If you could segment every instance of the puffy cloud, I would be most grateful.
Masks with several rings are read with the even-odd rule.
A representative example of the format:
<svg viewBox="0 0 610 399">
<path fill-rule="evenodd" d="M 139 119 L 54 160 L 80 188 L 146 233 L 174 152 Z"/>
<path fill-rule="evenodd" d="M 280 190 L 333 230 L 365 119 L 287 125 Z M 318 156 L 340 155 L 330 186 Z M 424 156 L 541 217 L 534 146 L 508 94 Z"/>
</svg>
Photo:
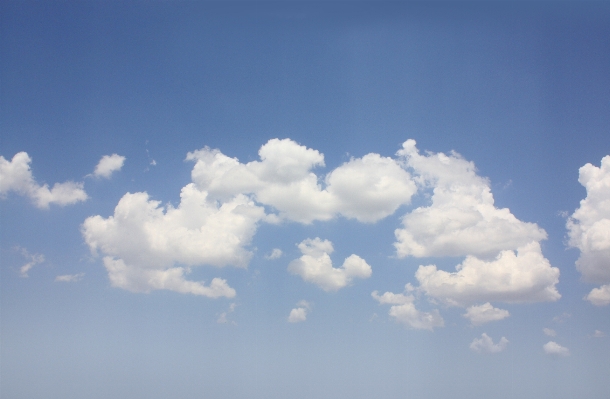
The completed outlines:
<svg viewBox="0 0 610 399">
<path fill-rule="evenodd" d="M 297 307 L 292 309 L 290 313 L 288 318 L 288 322 L 292 323 L 296 323 L 306 321 L 307 314 L 310 310 L 310 305 L 307 301 L 303 300 L 297 303 Z"/>
<path fill-rule="evenodd" d="M 192 183 L 182 188 L 180 205 L 176 208 L 170 205 L 161 208 L 160 202 L 149 199 L 148 193 L 126 193 L 116 206 L 113 217 L 104 218 L 98 215 L 87 218 L 81 228 L 86 242 L 94 253 L 100 251 L 107 256 L 104 260 L 112 285 L 136 292 L 147 292 L 153 289 L 166 289 L 213 297 L 224 296 L 231 297 L 236 294 L 222 279 L 213 279 L 210 288 L 198 283 L 184 280 L 184 275 L 192 266 L 207 265 L 221 267 L 229 265 L 246 267 L 253 253 L 244 248 L 249 244 L 258 223 L 264 216 L 264 208 L 255 205 L 247 196 L 239 195 L 224 203 L 209 200 L 207 193 L 200 191 Z M 176 262 L 187 267 L 175 267 Z"/>
<path fill-rule="evenodd" d="M 505 337 L 502 337 L 498 343 L 494 344 L 492 339 L 484 332 L 480 338 L 475 338 L 470 345 L 470 349 L 476 352 L 481 353 L 483 352 L 488 353 L 498 353 L 503 351 L 506 347 L 509 342 Z"/>
<path fill-rule="evenodd" d="M 74 274 L 62 275 L 56 276 L 54 281 L 57 282 L 77 282 L 81 280 L 84 276 L 84 273 L 77 273 L 79 274 Z"/>
<path fill-rule="evenodd" d="M 283 254 L 281 250 L 277 248 L 274 248 L 269 255 L 266 255 L 265 258 L 269 260 L 272 260 L 280 258 L 282 255 Z"/>
<path fill-rule="evenodd" d="M 544 328 L 543 330 L 544 334 L 551 337 L 555 337 L 557 335 L 555 330 L 547 328 Z"/>
<path fill-rule="evenodd" d="M 334 249 L 331 242 L 327 240 L 322 240 L 317 237 L 313 239 L 307 239 L 297 244 L 303 255 L 298 259 L 294 260 L 289 264 L 288 269 L 291 273 L 299 275 L 305 281 L 316 284 L 325 291 L 336 291 L 350 284 L 354 278 L 360 278 L 364 279 L 371 276 L 372 270 L 365 260 L 353 254 L 346 258 L 343 264 L 340 268 L 333 268 L 330 256 Z"/>
<path fill-rule="evenodd" d="M 407 140 L 397 155 L 402 157 L 404 165 L 412 169 L 417 181 L 422 188 L 433 187 L 431 205 L 417 208 L 404 216 L 402 221 L 404 228 L 395 230 L 397 241 L 395 245 L 398 257 L 458 256 L 471 255 L 485 258 L 494 256 L 502 250 L 516 249 L 534 241 L 546 239 L 546 232 L 535 224 L 520 221 L 506 208 L 499 209 L 494 206 L 494 200 L 487 180 L 477 175 L 475 166 L 453 151 L 450 155 L 429 153 L 421 156 L 413 140 Z"/>
<path fill-rule="evenodd" d="M 486 301 L 499 301 L 512 303 L 546 301 L 556 301 L 561 297 L 556 288 L 559 276 L 559 270 L 551 266 L 546 258 L 541 253 L 540 245 L 536 242 L 532 242 L 520 248 L 516 252 L 509 250 L 503 251 L 493 260 L 488 262 L 469 255 L 463 262 L 456 267 L 456 272 L 449 272 L 438 270 L 435 265 L 419 266 L 415 275 L 420 284 L 419 288 L 429 296 L 441 300 L 450 305 L 464 306 L 470 303 Z"/>
<path fill-rule="evenodd" d="M 590 293 L 584 298 L 589 301 L 593 304 L 597 306 L 604 306 L 610 304 L 610 283 L 601 287 L 592 289 Z"/>
<path fill-rule="evenodd" d="M 600 168 L 588 163 L 579 169 L 579 183 L 586 188 L 587 196 L 580 202 L 580 206 L 571 216 L 567 222 L 569 241 L 568 246 L 580 249 L 580 256 L 576 263 L 577 268 L 585 281 L 595 283 L 610 283 L 610 155 L 602 158 Z M 610 304 L 610 286 L 605 285 L 592 291 L 584 298 L 599 306 Z"/>
<path fill-rule="evenodd" d="M 492 321 L 496 321 L 501 320 L 510 316 L 509 312 L 503 309 L 495 308 L 488 302 L 484 304 L 477 306 L 470 306 L 467 311 L 463 316 L 470 320 L 471 324 L 475 326 L 481 325 Z"/>
<path fill-rule="evenodd" d="M 564 356 L 568 356 L 570 353 L 568 349 L 560 345 L 553 341 L 549 341 L 549 342 L 542 346 L 545 353 L 549 355 Z"/>
<path fill-rule="evenodd" d="M 424 329 L 432 331 L 436 327 L 444 327 L 444 321 L 436 309 L 431 312 L 422 312 L 416 309 L 414 304 L 415 298 L 412 294 L 397 294 L 389 292 L 379 295 L 377 291 L 373 291 L 371 296 L 381 304 L 388 304 L 392 305 L 389 311 L 389 315 L 406 326 L 415 329 Z"/>
<path fill-rule="evenodd" d="M 0 155 L 0 198 L 5 198 L 9 192 L 12 192 L 29 197 L 38 208 L 44 209 L 48 208 L 50 204 L 55 204 L 63 206 L 86 200 L 88 197 L 83 188 L 83 184 L 70 181 L 62 183 L 55 183 L 50 190 L 48 184 L 39 185 L 33 177 L 30 167 L 31 159 L 26 152 L 19 152 L 9 161 Z"/>
<path fill-rule="evenodd" d="M 25 278 L 29 277 L 28 273 L 34 266 L 41 263 L 45 261 L 44 255 L 40 254 L 31 254 L 24 248 L 17 247 L 16 249 L 20 251 L 23 257 L 24 257 L 28 260 L 27 263 L 20 267 L 20 276 Z"/>
<path fill-rule="evenodd" d="M 399 206 L 409 203 L 412 196 L 417 190 L 409 174 L 395 160 L 375 154 L 368 154 L 361 158 L 352 159 L 329 173 L 324 180 L 319 178 L 311 169 L 324 166 L 324 156 L 317 151 L 300 145 L 289 139 L 272 139 L 259 149 L 260 161 L 254 161 L 244 164 L 223 154 L 219 151 L 206 148 L 189 153 L 186 159 L 196 162 L 192 172 L 192 179 L 200 189 L 209 192 L 211 198 L 226 199 L 238 194 L 252 194 L 258 203 L 270 206 L 277 210 L 281 218 L 304 223 L 310 223 L 315 220 L 328 220 L 338 215 L 356 219 L 362 222 L 373 222 L 394 213 Z"/>
<path fill-rule="evenodd" d="M 120 170 L 122 167 L 126 158 L 115 153 L 111 155 L 105 155 L 101 158 L 94 171 L 93 175 L 98 178 L 110 178 L 113 173 Z"/>
</svg>

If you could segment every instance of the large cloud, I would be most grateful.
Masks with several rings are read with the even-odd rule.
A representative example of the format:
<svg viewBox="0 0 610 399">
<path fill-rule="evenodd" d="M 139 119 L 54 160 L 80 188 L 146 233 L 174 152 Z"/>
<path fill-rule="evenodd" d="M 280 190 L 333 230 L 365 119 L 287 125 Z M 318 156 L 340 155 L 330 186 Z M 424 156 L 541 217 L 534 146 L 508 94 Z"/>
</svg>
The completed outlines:
<svg viewBox="0 0 610 399">
<path fill-rule="evenodd" d="M 303 255 L 298 259 L 293 260 L 289 265 L 288 269 L 291 273 L 299 275 L 305 281 L 316 284 L 325 291 L 336 291 L 350 284 L 354 278 L 358 278 L 365 279 L 371 276 L 372 270 L 365 260 L 354 254 L 345 259 L 343 265 L 339 268 L 333 268 L 330 255 L 334 250 L 331 242 L 327 240 L 322 240 L 317 237 L 314 239 L 307 239 L 297 244 Z"/>
<path fill-rule="evenodd" d="M 389 311 L 389 315 L 399 322 L 413 329 L 424 329 L 432 331 L 436 327 L 444 327 L 444 321 L 436 309 L 431 312 L 424 312 L 417 310 L 414 303 L 416 298 L 410 294 L 395 293 L 389 292 L 379 295 L 377 291 L 373 291 L 371 296 L 381 304 L 387 304 L 392 305 Z"/>
<path fill-rule="evenodd" d="M 433 187 L 432 203 L 428 206 L 420 207 L 405 215 L 402 221 L 404 228 L 395 230 L 397 241 L 395 245 L 398 257 L 460 256 L 471 255 L 483 257 L 492 257 L 502 250 L 515 249 L 534 241 L 539 241 L 546 238 L 546 232 L 533 223 L 520 222 L 507 208 L 498 209 L 494 205 L 494 200 L 487 180 L 477 175 L 474 164 L 465 160 L 458 153 L 420 155 L 413 140 L 407 140 L 397 155 L 402 156 L 405 166 L 412 168 L 419 184 L 424 188 Z"/>
<path fill-rule="evenodd" d="M 578 181 L 586 188 L 587 196 L 580 202 L 580 206 L 567 221 L 569 246 L 580 249 L 580 256 L 576 263 L 577 268 L 581 273 L 585 281 L 599 284 L 610 283 L 610 156 L 605 156 L 602 160 L 599 168 L 591 164 L 587 164 L 580 168 Z M 594 294 L 593 290 L 587 298 L 595 304 L 600 305 L 609 303 L 610 301 L 596 301 L 600 293 L 598 288 Z"/>
<path fill-rule="evenodd" d="M 265 216 L 263 208 L 256 205 L 246 196 L 238 195 L 223 204 L 209 199 L 207 193 L 199 190 L 192 182 L 182 189 L 180 205 L 176 208 L 171 206 L 161 207 L 159 201 L 150 200 L 146 193 L 125 194 L 115 209 L 114 215 L 107 218 L 93 216 L 86 219 L 82 227 L 82 234 L 93 252 L 102 251 L 106 256 L 104 262 L 113 285 L 137 292 L 144 292 L 154 289 L 167 289 L 214 297 L 235 295 L 223 280 L 213 280 L 210 288 L 183 279 L 189 267 L 201 265 L 246 267 L 252 254 L 246 249 L 255 231 L 257 223 Z M 176 263 L 185 266 L 176 268 Z"/>
<path fill-rule="evenodd" d="M 374 222 L 394 213 L 399 206 L 409 203 L 412 196 L 417 190 L 409 175 L 395 160 L 375 154 L 368 154 L 361 158 L 354 158 L 330 172 L 323 180 L 311 171 L 316 167 L 324 166 L 324 156 L 315 150 L 304 147 L 289 139 L 272 139 L 258 150 L 261 161 L 254 161 L 244 164 L 217 151 L 206 148 L 189 153 L 186 158 L 196 162 L 192 172 L 192 178 L 199 188 L 208 192 L 211 198 L 225 199 L 240 193 L 253 195 L 257 202 L 273 207 L 282 218 L 303 223 L 310 223 L 315 220 L 328 220 L 338 215 L 356 219 L 362 222 Z"/>
<path fill-rule="evenodd" d="M 18 152 L 10 162 L 0 155 L 0 198 L 5 198 L 8 193 L 12 191 L 30 198 L 38 208 L 45 209 L 49 208 L 49 204 L 55 204 L 63 206 L 87 200 L 88 197 L 83 188 L 83 184 L 70 181 L 62 183 L 55 183 L 50 190 L 48 184 L 39 185 L 33 177 L 30 168 L 31 159 L 26 152 Z"/>
</svg>

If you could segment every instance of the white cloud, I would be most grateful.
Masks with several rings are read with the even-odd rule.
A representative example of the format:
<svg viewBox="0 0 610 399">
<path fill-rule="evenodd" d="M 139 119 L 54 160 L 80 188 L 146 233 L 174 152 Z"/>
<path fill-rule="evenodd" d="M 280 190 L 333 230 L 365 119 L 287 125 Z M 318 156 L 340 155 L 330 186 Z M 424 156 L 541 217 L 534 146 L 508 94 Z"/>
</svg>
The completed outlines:
<svg viewBox="0 0 610 399">
<path fill-rule="evenodd" d="M 192 179 L 200 189 L 209 192 L 211 198 L 226 199 L 238 194 L 252 194 L 258 203 L 270 206 L 277 210 L 281 218 L 304 223 L 310 223 L 315 220 L 329 220 L 339 215 L 365 222 L 373 222 L 394 213 L 398 207 L 409 202 L 416 189 L 409 175 L 395 160 L 375 154 L 368 154 L 361 158 L 355 158 L 333 170 L 323 180 L 311 171 L 315 168 L 324 166 L 324 156 L 317 151 L 300 145 L 289 139 L 272 139 L 259 149 L 260 160 L 244 164 L 215 150 L 207 148 L 188 153 L 186 160 L 196 161 L 192 174 Z"/>
<path fill-rule="evenodd" d="M 34 266 L 41 263 L 45 261 L 44 255 L 40 254 L 31 254 L 24 248 L 16 247 L 21 252 L 22 256 L 28 260 L 27 263 L 20 267 L 20 276 L 25 278 L 29 277 L 28 273 Z"/>
<path fill-rule="evenodd" d="M 302 300 L 297 303 L 297 307 L 292 309 L 287 320 L 291 323 L 295 323 L 307 321 L 306 320 L 307 315 L 311 309 L 310 303 L 304 300 Z"/>
<path fill-rule="evenodd" d="M 70 181 L 62 183 L 55 183 L 50 190 L 48 184 L 39 185 L 33 177 L 30 168 L 31 159 L 26 152 L 18 152 L 10 162 L 0 155 L 0 198 L 5 198 L 9 192 L 15 192 L 20 195 L 26 196 L 30 198 L 38 208 L 44 209 L 48 208 L 50 204 L 55 204 L 63 206 L 86 200 L 88 197 L 83 188 L 83 184 Z"/>
<path fill-rule="evenodd" d="M 564 356 L 568 356 L 570 353 L 568 349 L 560 345 L 553 341 L 550 341 L 544 345 L 543 348 L 545 353 L 551 355 Z"/>
<path fill-rule="evenodd" d="M 585 281 L 596 283 L 610 283 L 610 155 L 603 157 L 600 168 L 588 163 L 579 169 L 579 183 L 585 187 L 587 192 L 586 198 L 580 201 L 580 206 L 567 221 L 567 225 L 569 240 L 569 246 L 580 249 L 580 256 L 576 263 L 577 268 L 582 274 Z"/>
<path fill-rule="evenodd" d="M 282 255 L 283 254 L 281 250 L 277 248 L 274 248 L 269 255 L 266 255 L 265 258 L 269 260 L 272 260 L 280 258 Z"/>
<path fill-rule="evenodd" d="M 557 335 L 555 330 L 547 328 L 544 328 L 543 330 L 544 334 L 551 337 L 555 337 Z"/>
<path fill-rule="evenodd" d="M 336 291 L 350 284 L 354 278 L 359 278 L 364 279 L 371 276 L 372 270 L 365 260 L 353 254 L 346 258 L 343 264 L 340 268 L 333 268 L 329 254 L 333 253 L 333 247 L 331 242 L 327 240 L 322 240 L 317 237 L 314 239 L 307 239 L 297 244 L 303 255 L 298 259 L 293 260 L 289 265 L 288 269 L 291 273 L 299 275 L 305 281 L 316 284 L 325 291 Z"/>
<path fill-rule="evenodd" d="M 475 166 L 453 151 L 450 155 L 429 153 L 421 156 L 413 140 L 407 140 L 397 155 L 402 157 L 405 167 L 412 168 L 417 181 L 422 188 L 434 188 L 430 206 L 420 207 L 405 215 L 402 220 L 404 228 L 395 230 L 397 241 L 395 245 L 398 257 L 459 256 L 469 255 L 487 258 L 492 257 L 504 250 L 513 250 L 526 245 L 531 242 L 546 239 L 546 232 L 535 224 L 520 221 L 506 208 L 499 209 L 494 206 L 494 200 L 487 180 L 477 175 Z"/>
<path fill-rule="evenodd" d="M 371 296 L 381 304 L 388 304 L 392 305 L 389 311 L 389 315 L 406 326 L 415 329 L 424 329 L 432 331 L 436 327 L 444 327 L 444 320 L 436 309 L 431 312 L 422 312 L 416 309 L 414 303 L 415 299 L 413 295 L 397 294 L 389 292 L 379 295 L 377 291 L 373 291 Z"/>
<path fill-rule="evenodd" d="M 485 303 L 485 304 L 477 306 L 470 306 L 467 311 L 463 316 L 470 320 L 471 324 L 475 326 L 481 325 L 492 321 L 496 321 L 501 320 L 510 316 L 510 313 L 506 310 L 493 307 L 489 302 Z"/>
<path fill-rule="evenodd" d="M 563 312 L 562 314 L 557 316 L 553 317 L 553 321 L 557 323 L 563 323 L 570 319 L 572 315 L 571 314 L 567 312 Z"/>
<path fill-rule="evenodd" d="M 590 293 L 584 298 L 589 301 L 593 304 L 597 306 L 605 306 L 610 304 L 610 283 L 597 288 L 592 289 Z"/>
<path fill-rule="evenodd" d="M 484 332 L 480 338 L 475 338 L 470 345 L 470 349 L 476 352 L 481 353 L 483 352 L 488 353 L 498 353 L 503 351 L 506 347 L 509 342 L 505 337 L 502 337 L 498 343 L 494 344 L 492 339 Z"/>
<path fill-rule="evenodd" d="M 62 275 L 56 276 L 54 281 L 57 282 L 77 282 L 81 280 L 84 276 L 84 273 L 77 273 L 79 274 L 74 274 Z"/>
<path fill-rule="evenodd" d="M 441 300 L 450 305 L 464 306 L 471 303 L 486 301 L 499 301 L 512 303 L 546 301 L 556 301 L 561 297 L 556 288 L 559 276 L 559 269 L 551 267 L 547 259 L 542 256 L 540 245 L 536 242 L 532 242 L 518 249 L 516 253 L 511 250 L 502 251 L 496 259 L 488 262 L 469 255 L 452 273 L 437 269 L 435 265 L 419 266 L 415 275 L 420 284 L 419 288 L 429 296 Z"/>
<path fill-rule="evenodd" d="M 111 155 L 105 155 L 101 158 L 94 171 L 93 175 L 98 178 L 104 178 L 109 179 L 114 172 L 120 171 L 123 165 L 126 158 L 115 153 Z"/>
<path fill-rule="evenodd" d="M 599 330 L 595 330 L 593 334 L 593 337 L 596 338 L 602 338 L 606 336 L 603 332 Z"/>
<path fill-rule="evenodd" d="M 236 307 L 236 303 L 231 303 L 228 310 L 226 312 L 222 312 L 219 316 L 217 320 L 218 325 L 219 324 L 225 324 L 229 323 L 228 314 L 233 313 Z M 231 320 L 231 324 L 236 325 L 237 323 Z"/>
</svg>

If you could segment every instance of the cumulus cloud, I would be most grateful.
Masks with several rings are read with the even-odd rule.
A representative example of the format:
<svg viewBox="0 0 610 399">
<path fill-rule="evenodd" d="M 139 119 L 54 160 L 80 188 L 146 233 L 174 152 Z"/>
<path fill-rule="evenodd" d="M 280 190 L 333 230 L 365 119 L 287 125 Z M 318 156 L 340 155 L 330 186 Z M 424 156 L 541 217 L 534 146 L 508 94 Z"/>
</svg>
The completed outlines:
<svg viewBox="0 0 610 399">
<path fill-rule="evenodd" d="M 20 195 L 29 197 L 38 208 L 45 209 L 49 208 L 49 204 L 56 204 L 62 206 L 76 203 L 81 201 L 85 201 L 88 197 L 83 188 L 83 183 L 78 183 L 70 181 L 62 183 L 55 183 L 51 189 L 47 184 L 39 185 L 33 177 L 30 167 L 31 159 L 26 152 L 19 152 L 9 161 L 0 155 L 0 198 L 5 198 L 9 192 L 14 192 Z"/>
<path fill-rule="evenodd" d="M 602 158 L 600 168 L 588 163 L 579 169 L 579 183 L 586 188 L 587 195 L 580 203 L 580 207 L 568 218 L 566 226 L 568 230 L 569 246 L 580 250 L 580 255 L 576 265 L 584 280 L 591 283 L 606 284 L 610 283 L 610 155 Z M 596 305 L 601 306 L 610 304 L 610 285 L 603 285 L 602 287 L 594 289 L 584 298 Z"/>
<path fill-rule="evenodd" d="M 292 309 L 290 313 L 288 318 L 288 322 L 293 323 L 303 322 L 306 321 L 307 314 L 308 314 L 311 308 L 310 304 L 307 301 L 303 300 L 297 303 L 297 307 Z"/>
<path fill-rule="evenodd" d="M 54 281 L 57 282 L 77 282 L 81 280 L 84 276 L 84 273 L 77 273 L 79 274 L 74 274 L 62 275 L 56 276 Z"/>
<path fill-rule="evenodd" d="M 549 342 L 542 346 L 545 353 L 549 355 L 564 356 L 569 356 L 570 353 L 568 349 L 560 345 L 553 341 L 549 341 Z"/>
<path fill-rule="evenodd" d="M 93 176 L 100 178 L 104 178 L 109 179 L 114 172 L 120 171 L 123 165 L 126 158 L 115 153 L 111 155 L 105 155 L 101 158 L 94 171 Z"/>
<path fill-rule="evenodd" d="M 610 304 L 610 283 L 597 288 L 592 289 L 590 293 L 584 298 L 589 301 L 593 304 L 597 306 L 604 306 Z"/>
<path fill-rule="evenodd" d="M 502 337 L 498 343 L 494 344 L 492 339 L 484 332 L 480 338 L 475 338 L 470 345 L 470 349 L 476 352 L 481 353 L 498 353 L 503 351 L 506 347 L 509 342 L 505 337 Z"/>
<path fill-rule="evenodd" d="M 395 231 L 397 241 L 395 245 L 398 257 L 461 256 L 469 255 L 487 258 L 492 257 L 504 250 L 513 250 L 526 245 L 531 242 L 546 239 L 546 232 L 535 224 L 520 221 L 506 208 L 499 209 L 494 206 L 494 199 L 487 179 L 478 176 L 474 164 L 464 159 L 454 151 L 448 155 L 431 153 L 420 155 L 414 140 L 407 140 L 397 155 L 402 158 L 404 166 L 412 169 L 418 183 L 423 188 L 434 188 L 430 205 L 417 208 L 403 217 L 402 222 L 404 227 Z"/>
<path fill-rule="evenodd" d="M 476 326 L 484 324 L 492 321 L 496 321 L 501 320 L 510 316 L 510 313 L 506 310 L 493 307 L 489 302 L 485 303 L 485 304 L 477 306 L 474 305 L 467 308 L 467 312 L 463 316 L 468 319 L 469 319 L 472 325 Z"/>
<path fill-rule="evenodd" d="M 211 198 L 226 199 L 238 194 L 248 194 L 253 196 L 257 202 L 269 206 L 278 211 L 281 218 L 304 223 L 310 223 L 315 220 L 329 220 L 339 215 L 365 222 L 374 222 L 394 213 L 399 206 L 408 203 L 417 189 L 409 174 L 393 159 L 374 154 L 368 154 L 361 158 L 354 158 L 333 170 L 323 179 L 313 172 L 313 168 L 325 166 L 323 155 L 316 150 L 307 148 L 289 139 L 272 139 L 259 149 L 260 161 L 253 161 L 245 164 L 207 147 L 187 154 L 187 160 L 196 161 L 192 173 L 192 179 L 200 189 L 208 192 Z"/>
<path fill-rule="evenodd" d="M 334 251 L 332 243 L 327 240 L 322 240 L 317 237 L 313 239 L 306 239 L 297 245 L 303 255 L 298 259 L 294 260 L 289 264 L 288 269 L 291 273 L 298 275 L 305 281 L 316 284 L 325 291 L 336 291 L 350 284 L 354 278 L 358 278 L 365 279 L 371 276 L 372 270 L 365 260 L 353 254 L 345 259 L 343 265 L 339 268 L 334 268 L 331 261 L 330 254 Z"/>
<path fill-rule="evenodd" d="M 435 265 L 419 266 L 415 275 L 420 284 L 419 288 L 429 296 L 440 300 L 450 305 L 464 306 L 471 303 L 486 301 L 499 301 L 512 303 L 546 301 L 556 301 L 561 297 L 556 288 L 559 276 L 559 270 L 551 266 L 548 261 L 541 253 L 540 245 L 536 242 L 532 242 L 518 249 L 516 253 L 511 250 L 502 251 L 494 260 L 488 262 L 469 255 L 463 262 L 456 267 L 456 272 L 449 272 L 438 270 Z"/>
<path fill-rule="evenodd" d="M 552 329 L 546 328 L 543 329 L 544 334 L 551 337 L 555 337 L 556 335 L 556 331 Z"/>
<path fill-rule="evenodd" d="M 266 259 L 271 260 L 277 259 L 281 257 L 283 253 L 280 249 L 276 248 L 274 248 L 271 252 L 271 253 L 265 256 Z"/>
<path fill-rule="evenodd" d="M 27 258 L 27 263 L 20 267 L 20 276 L 24 278 L 29 277 L 28 273 L 34 266 L 41 263 L 45 261 L 44 255 L 40 254 L 31 254 L 24 248 L 17 247 L 16 249 L 20 251 L 23 257 Z"/>
<path fill-rule="evenodd" d="M 436 309 L 431 312 L 424 312 L 417 310 L 414 303 L 415 299 L 414 295 L 408 294 L 386 292 L 380 296 L 377 291 L 373 291 L 371 295 L 380 304 L 387 304 L 392 305 L 389 311 L 389 315 L 402 324 L 413 329 L 424 329 L 432 331 L 436 327 L 444 327 L 444 320 Z"/>
</svg>

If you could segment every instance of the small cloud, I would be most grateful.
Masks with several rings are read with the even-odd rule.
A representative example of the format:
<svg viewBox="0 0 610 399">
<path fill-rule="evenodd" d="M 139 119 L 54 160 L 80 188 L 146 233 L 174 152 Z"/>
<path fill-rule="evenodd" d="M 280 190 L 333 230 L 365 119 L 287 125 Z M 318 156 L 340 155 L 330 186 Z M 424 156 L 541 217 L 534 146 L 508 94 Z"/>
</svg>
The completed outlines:
<svg viewBox="0 0 610 399">
<path fill-rule="evenodd" d="M 28 272 L 36 265 L 41 263 L 45 261 L 44 255 L 38 254 L 30 254 L 25 248 L 17 247 L 15 248 L 20 251 L 22 255 L 29 261 L 21 267 L 20 270 L 20 276 L 24 278 L 29 277 Z"/>
<path fill-rule="evenodd" d="M 71 274 L 66 275 L 62 275 L 56 276 L 55 281 L 56 282 L 76 282 L 80 281 L 83 277 L 85 273 L 77 273 L 79 274 L 75 274 L 69 275 Z"/>
<path fill-rule="evenodd" d="M 381 304 L 387 304 L 392 305 L 389 311 L 389 315 L 399 322 L 412 329 L 423 329 L 431 331 L 436 327 L 444 327 L 444 321 L 437 309 L 435 309 L 431 312 L 423 312 L 417 309 L 414 304 L 415 298 L 413 295 L 409 294 L 386 292 L 380 296 L 377 291 L 373 291 L 370 296 Z M 409 284 L 405 288 L 405 292 L 409 292 L 408 290 Z"/>
<path fill-rule="evenodd" d="M 283 253 L 280 249 L 276 248 L 274 248 L 269 255 L 265 255 L 265 259 L 272 260 L 277 259 L 281 257 Z"/>
<path fill-rule="evenodd" d="M 583 299 L 587 300 L 593 304 L 597 306 L 605 306 L 610 304 L 610 284 L 605 285 L 600 286 L 602 287 L 592 289 L 590 293 Z"/>
<path fill-rule="evenodd" d="M 572 315 L 569 313 L 565 312 L 560 315 L 553 318 L 553 321 L 557 323 L 563 323 L 567 321 Z"/>
<path fill-rule="evenodd" d="M 595 330 L 592 336 L 592 337 L 597 338 L 602 338 L 606 336 L 607 335 L 603 332 L 599 330 Z"/>
<path fill-rule="evenodd" d="M 467 312 L 462 316 L 470 320 L 473 326 L 478 326 L 492 321 L 496 321 L 501 320 L 510 316 L 510 313 L 506 310 L 495 308 L 488 302 L 484 304 L 479 306 L 472 306 L 467 308 Z"/>
<path fill-rule="evenodd" d="M 503 351 L 506 347 L 509 342 L 505 337 L 502 337 L 498 343 L 494 344 L 492 339 L 484 332 L 480 338 L 475 338 L 470 345 L 470 349 L 476 352 L 481 353 L 498 353 Z"/>
<path fill-rule="evenodd" d="M 553 341 L 550 341 L 544 345 L 543 348 L 545 353 L 549 355 L 565 356 L 569 356 L 570 353 L 568 349 L 560 345 Z"/>
<path fill-rule="evenodd" d="M 106 155 L 101 158 L 94 171 L 93 176 L 97 178 L 104 178 L 109 179 L 114 172 L 119 171 L 122 167 L 126 158 L 115 153 L 111 155 Z"/>
<path fill-rule="evenodd" d="M 222 312 L 219 316 L 217 320 L 218 325 L 219 324 L 226 324 L 230 322 L 231 324 L 235 325 L 237 324 L 233 321 L 228 320 L 228 314 L 233 313 L 237 305 L 236 303 L 231 303 L 228 310 L 226 312 Z"/>
<path fill-rule="evenodd" d="M 288 318 L 288 322 L 293 323 L 304 322 L 311 307 L 307 301 L 303 300 L 297 303 L 297 308 L 293 308 L 290 313 Z"/>
<path fill-rule="evenodd" d="M 543 330 L 544 334 L 551 337 L 555 337 L 557 335 L 555 330 L 547 328 L 544 328 Z"/>
</svg>

